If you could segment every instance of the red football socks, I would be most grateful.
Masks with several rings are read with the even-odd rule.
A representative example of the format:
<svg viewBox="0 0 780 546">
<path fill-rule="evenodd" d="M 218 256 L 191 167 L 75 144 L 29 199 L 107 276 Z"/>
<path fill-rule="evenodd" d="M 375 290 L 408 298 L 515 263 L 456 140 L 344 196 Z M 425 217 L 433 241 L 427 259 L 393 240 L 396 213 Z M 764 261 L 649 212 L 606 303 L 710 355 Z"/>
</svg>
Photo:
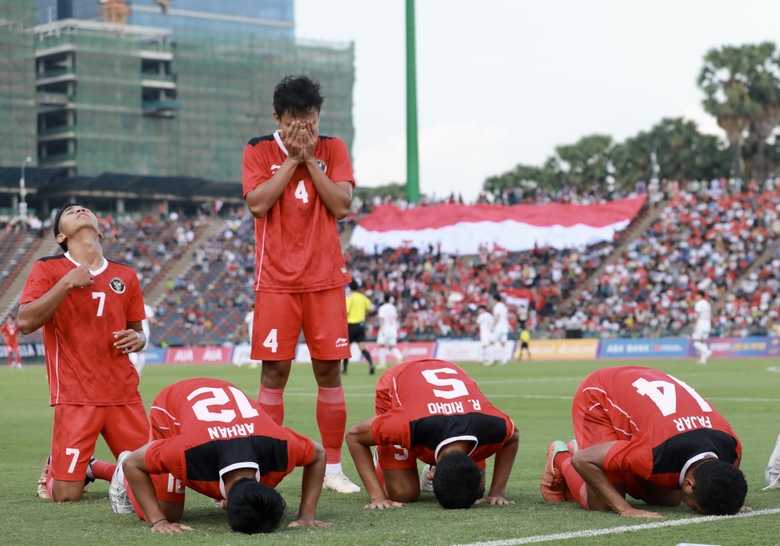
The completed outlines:
<svg viewBox="0 0 780 546">
<path fill-rule="evenodd" d="M 571 463 L 571 455 L 567 452 L 563 452 L 557 454 L 554 460 L 554 467 L 562 472 L 565 481 L 567 489 L 571 494 L 572 499 L 579 503 L 584 509 L 589 510 L 587 499 L 587 486 L 584 480 L 575 469 Z"/>
<path fill-rule="evenodd" d="M 103 480 L 107 481 L 111 481 L 116 468 L 116 464 L 103 461 L 97 459 L 92 465 L 92 474 L 94 478 Z"/>
<path fill-rule="evenodd" d="M 318 393 L 316 409 L 316 417 L 322 440 L 322 444 L 327 454 L 327 464 L 340 464 L 342 447 L 346 426 L 346 405 L 342 386 L 332 388 L 318 387 Z"/>
<path fill-rule="evenodd" d="M 284 389 L 273 389 L 267 388 L 261 385 L 259 395 L 257 400 L 259 404 L 268 415 L 279 425 L 283 425 L 284 417 L 284 412 L 283 397 Z"/>
</svg>

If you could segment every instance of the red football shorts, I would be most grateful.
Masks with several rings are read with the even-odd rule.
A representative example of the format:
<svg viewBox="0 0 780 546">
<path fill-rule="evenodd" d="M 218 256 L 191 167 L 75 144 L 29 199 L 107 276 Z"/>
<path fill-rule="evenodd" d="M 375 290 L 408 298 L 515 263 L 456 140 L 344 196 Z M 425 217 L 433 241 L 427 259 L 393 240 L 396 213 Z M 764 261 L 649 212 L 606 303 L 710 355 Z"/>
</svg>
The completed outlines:
<svg viewBox="0 0 780 546">
<path fill-rule="evenodd" d="M 574 396 L 572 406 L 572 420 L 575 436 L 579 449 L 584 449 L 603 443 L 621 440 L 610 421 L 608 413 L 602 408 L 600 400 L 589 395 L 592 391 L 585 391 L 580 384 Z M 606 472 L 611 483 L 626 483 L 626 475 L 618 472 Z"/>
<path fill-rule="evenodd" d="M 123 451 L 137 449 L 146 444 L 149 433 L 149 425 L 143 405 L 140 401 L 136 404 L 115 406 L 95 406 L 55 405 L 52 442 L 52 455 L 50 474 L 57 481 L 83 481 L 86 476 L 86 470 L 90 460 L 94 453 L 98 435 L 102 435 L 115 458 Z"/>
<path fill-rule="evenodd" d="M 286 293 L 256 292 L 251 355 L 251 359 L 272 361 L 289 360 L 295 357 L 299 335 L 302 328 L 312 358 L 328 361 L 345 359 L 351 356 L 348 335 L 345 291 L 342 286 L 332 289 L 314 292 Z"/>
</svg>

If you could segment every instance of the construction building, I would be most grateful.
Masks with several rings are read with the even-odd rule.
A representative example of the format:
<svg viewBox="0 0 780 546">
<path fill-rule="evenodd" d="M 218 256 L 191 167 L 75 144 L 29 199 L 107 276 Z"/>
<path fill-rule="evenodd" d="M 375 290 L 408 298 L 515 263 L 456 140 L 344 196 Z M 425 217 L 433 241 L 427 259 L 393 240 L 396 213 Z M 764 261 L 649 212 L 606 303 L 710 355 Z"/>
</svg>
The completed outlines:
<svg viewBox="0 0 780 546">
<path fill-rule="evenodd" d="M 354 79 L 354 45 L 304 43 L 293 39 L 292 0 L 251 0 L 224 2 L 201 0 L 175 0 L 171 2 L 96 0 L 37 0 L 37 21 L 46 10 L 45 22 L 35 26 L 34 0 L 1 0 L 16 7 L 13 13 L 0 13 L 0 20 L 12 21 L 13 32 L 0 34 L 0 46 L 13 53 L 10 62 L 0 53 L 0 105 L 14 104 L 0 114 L 14 116 L 13 126 L 1 122 L 0 167 L 17 170 L 27 155 L 33 157 L 28 176 L 35 177 L 35 166 L 49 168 L 39 184 L 32 184 L 27 202 L 41 214 L 67 196 L 106 210 L 131 211 L 158 206 L 150 202 L 155 190 L 165 186 L 168 201 L 180 187 L 182 201 L 225 192 L 224 200 L 241 202 L 241 157 L 248 139 L 275 131 L 272 104 L 273 88 L 284 75 L 306 73 L 321 82 L 326 98 L 322 112 L 321 133 L 341 136 L 350 149 L 353 141 L 352 94 Z M 17 207 L 12 173 L 0 174 L 0 208 Z M 155 22 L 155 26 L 103 22 L 101 18 L 121 18 L 122 6 L 126 6 L 125 19 Z M 233 32 L 222 30 L 220 26 L 242 16 L 250 21 Z M 206 14 L 206 8 L 230 6 L 231 12 Z M 210 191 L 202 195 L 192 189 L 193 183 Z M 6 135 L 12 136 L 12 146 L 6 147 Z M 109 6 L 113 11 L 107 15 L 99 10 Z M 248 8 L 268 7 L 266 13 Z M 79 18 L 59 18 L 62 13 Z"/>
</svg>

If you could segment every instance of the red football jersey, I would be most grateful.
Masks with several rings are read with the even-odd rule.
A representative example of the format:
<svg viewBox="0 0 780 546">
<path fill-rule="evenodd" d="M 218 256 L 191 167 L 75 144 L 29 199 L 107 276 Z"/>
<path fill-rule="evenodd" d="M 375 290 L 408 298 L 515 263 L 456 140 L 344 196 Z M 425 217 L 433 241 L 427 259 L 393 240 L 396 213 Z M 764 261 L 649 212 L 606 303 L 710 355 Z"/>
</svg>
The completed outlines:
<svg viewBox="0 0 780 546">
<path fill-rule="evenodd" d="M 301 161 L 281 196 L 264 217 L 255 219 L 256 259 L 254 291 L 291 293 L 320 291 L 348 284 L 351 279 L 345 264 L 335 219 L 321 200 L 305 164 Z M 288 154 L 278 132 L 251 140 L 245 149 L 243 159 L 243 196 L 272 177 L 281 166 Z M 321 167 L 331 181 L 354 183 L 351 163 L 345 143 L 340 138 L 320 136 L 314 153 Z"/>
<path fill-rule="evenodd" d="M 17 336 L 19 331 L 18 327 L 14 322 L 9 325 L 5 325 L 0 326 L 0 331 L 4 334 L 6 339 L 5 344 L 8 348 L 17 350 L 19 349 Z"/>
<path fill-rule="evenodd" d="M 475 461 L 483 461 L 500 450 L 503 445 L 514 433 L 514 425 L 510 418 L 493 406 L 481 392 L 474 381 L 459 366 L 443 360 L 429 359 L 411 361 L 395 365 L 384 374 L 377 386 L 377 408 L 379 414 L 371 424 L 371 435 L 377 445 L 397 445 L 407 449 L 425 463 L 435 465 L 439 449 L 452 441 L 467 440 L 475 442 L 475 446 L 468 456 Z"/>
<path fill-rule="evenodd" d="M 680 480 L 689 466 L 703 454 L 712 453 L 725 462 L 736 464 L 741 456 L 741 444 L 726 419 L 699 394 L 684 382 L 661 371 L 643 367 L 625 366 L 598 370 L 587 377 L 579 387 L 584 399 L 578 412 L 575 399 L 575 419 L 582 419 L 582 411 L 588 411 L 597 418 L 610 420 L 619 440 L 609 451 L 604 462 L 604 471 L 632 473 L 666 489 L 677 489 L 681 487 Z"/>
<path fill-rule="evenodd" d="M 226 498 L 222 476 L 225 472 L 239 468 L 255 468 L 259 482 L 273 488 L 296 467 L 310 464 L 314 456 L 314 445 L 312 440 L 277 424 L 265 413 L 257 402 L 248 398 L 242 391 L 228 382 L 209 378 L 196 378 L 178 382 L 163 389 L 153 402 L 150 413 L 153 438 L 163 438 L 153 442 L 146 452 L 146 467 L 151 474 L 170 474 L 184 486 L 215 499 Z M 174 502 L 183 502 L 183 491 L 178 492 L 170 490 L 157 493 L 159 498 Z"/>
<path fill-rule="evenodd" d="M 127 329 L 127 322 L 142 321 L 145 317 L 143 296 L 136 274 L 129 266 L 105 260 L 100 270 L 92 271 L 94 284 L 82 289 L 72 289 L 50 319 L 43 326 L 43 334 L 50 394 L 50 405 L 67 404 L 100 406 L 132 404 L 141 400 L 138 390 L 139 377 L 127 354 L 114 347 L 113 332 Z M 67 254 L 60 256 L 42 258 L 34 264 L 22 292 L 19 305 L 34 301 L 45 295 L 53 286 L 78 264 Z"/>
</svg>

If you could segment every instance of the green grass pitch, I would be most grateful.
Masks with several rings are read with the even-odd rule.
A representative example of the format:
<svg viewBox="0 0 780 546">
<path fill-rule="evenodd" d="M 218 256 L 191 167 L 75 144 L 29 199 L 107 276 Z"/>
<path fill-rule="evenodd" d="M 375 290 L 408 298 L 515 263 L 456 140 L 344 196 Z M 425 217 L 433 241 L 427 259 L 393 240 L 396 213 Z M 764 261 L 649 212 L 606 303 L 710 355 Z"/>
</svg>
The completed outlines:
<svg viewBox="0 0 780 546">
<path fill-rule="evenodd" d="M 196 529 L 182 536 L 153 535 L 135 516 L 115 516 L 109 505 L 106 482 L 95 482 L 82 502 L 58 505 L 35 498 L 35 484 L 50 445 L 52 412 L 48 400 L 44 366 L 28 366 L 24 371 L 0 369 L 0 544 L 124 545 L 169 544 L 207 545 L 278 544 L 282 545 L 459 544 L 493 541 L 519 541 L 524 538 L 646 524 L 652 522 L 701 518 L 685 507 L 657 509 L 666 517 L 662 520 L 625 519 L 610 513 L 590 513 L 571 503 L 545 505 L 537 487 L 550 441 L 571 439 L 570 404 L 573 391 L 584 376 L 602 365 L 640 364 L 663 369 L 700 391 L 731 423 L 744 445 L 743 469 L 750 485 L 746 504 L 756 511 L 780 507 L 780 490 L 764 491 L 764 468 L 780 429 L 780 361 L 768 359 L 714 360 L 702 367 L 690 359 L 660 361 L 534 362 L 486 368 L 471 363 L 463 366 L 493 403 L 512 417 L 520 431 L 521 443 L 506 495 L 517 504 L 507 507 L 478 506 L 466 511 L 443 511 L 431 494 L 423 494 L 420 502 L 384 512 L 365 510 L 366 492 L 346 496 L 325 490 L 320 499 L 316 517 L 336 525 L 327 529 L 281 529 L 271 536 L 249 537 L 230 532 L 223 515 L 208 499 L 189 492 L 183 521 Z M 720 519 L 703 523 L 637 530 L 592 537 L 575 536 L 563 542 L 576 545 L 629 544 L 633 546 L 690 543 L 729 545 L 757 545 L 780 544 L 777 513 L 752 517 Z M 258 392 L 259 370 L 224 365 L 204 366 L 146 366 L 140 386 L 147 408 L 161 388 L 180 379 L 207 375 L 231 381 L 255 398 Z M 319 441 L 315 418 L 316 387 L 309 365 L 294 365 L 286 394 L 286 425 Z M 348 426 L 372 415 L 375 376 L 369 376 L 365 365 L 353 364 L 344 380 L 348 409 Z M 278 487 L 288 504 L 285 524 L 294 519 L 300 499 L 300 473 L 298 469 Z M 358 477 L 345 446 L 344 463 L 346 473 L 358 483 Z M 99 439 L 97 457 L 109 458 L 106 445 Z M 563 539 L 539 539 L 534 542 L 557 542 Z M 492 460 L 488 462 L 488 484 L 492 473 Z"/>
</svg>

